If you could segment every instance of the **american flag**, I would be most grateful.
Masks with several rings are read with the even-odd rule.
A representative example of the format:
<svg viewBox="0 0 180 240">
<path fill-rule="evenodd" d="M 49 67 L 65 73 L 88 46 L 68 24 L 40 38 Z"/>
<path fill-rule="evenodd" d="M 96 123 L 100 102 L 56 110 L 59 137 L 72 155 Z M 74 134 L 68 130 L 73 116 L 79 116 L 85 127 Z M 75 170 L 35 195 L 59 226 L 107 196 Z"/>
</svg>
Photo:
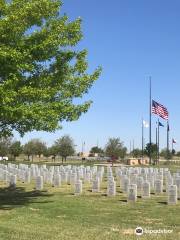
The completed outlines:
<svg viewBox="0 0 180 240">
<path fill-rule="evenodd" d="M 153 113 L 160 116 L 162 118 L 166 120 L 168 120 L 169 113 L 168 112 L 167 108 L 157 102 L 153 100 L 152 101 L 152 113 Z"/>
</svg>

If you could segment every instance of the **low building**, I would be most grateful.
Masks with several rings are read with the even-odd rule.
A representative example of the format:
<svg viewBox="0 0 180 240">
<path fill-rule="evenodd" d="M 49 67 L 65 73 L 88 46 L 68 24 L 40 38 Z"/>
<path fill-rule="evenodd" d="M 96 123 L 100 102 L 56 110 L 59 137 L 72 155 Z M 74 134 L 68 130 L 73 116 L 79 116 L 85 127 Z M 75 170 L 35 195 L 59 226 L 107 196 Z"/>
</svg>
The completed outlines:
<svg viewBox="0 0 180 240">
<path fill-rule="evenodd" d="M 141 159 L 143 158 L 130 158 L 128 159 L 127 160 L 127 165 L 148 165 L 149 163 L 149 159 L 145 158 Z"/>
</svg>

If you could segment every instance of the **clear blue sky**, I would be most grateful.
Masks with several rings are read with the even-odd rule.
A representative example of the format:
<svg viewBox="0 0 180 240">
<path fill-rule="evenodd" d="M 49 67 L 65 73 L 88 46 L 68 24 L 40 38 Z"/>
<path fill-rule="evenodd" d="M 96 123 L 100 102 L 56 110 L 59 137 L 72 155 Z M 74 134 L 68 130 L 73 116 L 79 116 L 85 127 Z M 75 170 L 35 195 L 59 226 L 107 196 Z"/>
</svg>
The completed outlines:
<svg viewBox="0 0 180 240">
<path fill-rule="evenodd" d="M 149 1 L 141 0 L 114 0 L 110 1 L 98 0 L 65 0 L 61 13 L 67 13 L 71 20 L 81 16 L 83 23 L 82 27 L 84 35 L 83 41 L 79 44 L 79 48 L 87 48 L 89 52 L 88 58 L 89 64 L 89 70 L 93 71 L 99 64 L 104 68 L 101 77 L 94 85 L 84 99 L 92 99 L 94 103 L 87 114 L 83 115 L 77 122 L 69 123 L 63 123 L 63 129 L 54 133 L 34 132 L 26 134 L 22 139 L 23 144 L 32 138 L 41 138 L 50 145 L 55 140 L 65 134 L 71 135 L 77 145 L 77 151 L 81 149 L 81 142 L 86 141 L 85 151 L 88 151 L 91 146 L 96 145 L 98 140 L 99 146 L 103 147 L 109 137 L 120 137 L 128 148 L 130 140 L 135 139 L 135 147 L 141 147 L 141 120 L 142 114 L 147 121 L 148 119 L 148 76 L 152 75 L 153 93 L 153 98 L 167 107 L 170 113 L 170 121 L 171 137 L 174 137 L 178 142 L 175 149 L 180 150 L 180 71 L 180 0 L 153 0 Z M 165 129 L 161 129 L 161 148 L 165 147 L 166 141 L 166 133 Z M 153 116 L 153 136 L 155 131 L 155 124 L 156 118 Z M 148 130 L 146 130 L 145 136 L 148 141 Z M 20 138 L 15 133 L 16 139 Z"/>
</svg>

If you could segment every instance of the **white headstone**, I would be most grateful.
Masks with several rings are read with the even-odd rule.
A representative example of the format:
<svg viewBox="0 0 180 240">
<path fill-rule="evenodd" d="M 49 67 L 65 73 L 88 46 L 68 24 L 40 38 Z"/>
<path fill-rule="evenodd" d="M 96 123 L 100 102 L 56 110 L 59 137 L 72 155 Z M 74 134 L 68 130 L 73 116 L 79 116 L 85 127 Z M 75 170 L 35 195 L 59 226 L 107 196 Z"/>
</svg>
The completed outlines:
<svg viewBox="0 0 180 240">
<path fill-rule="evenodd" d="M 175 185 L 171 185 L 170 187 L 169 185 L 168 192 L 168 203 L 169 205 L 173 205 L 177 204 L 177 186 Z"/>
<path fill-rule="evenodd" d="M 10 182 L 9 180 L 9 186 L 12 187 L 16 187 L 17 177 L 16 175 L 10 175 L 10 180 L 9 178 Z"/>
<path fill-rule="evenodd" d="M 76 173 L 72 173 L 71 175 L 70 182 L 71 185 L 74 185 L 77 180 L 77 174 Z"/>
<path fill-rule="evenodd" d="M 128 186 L 128 190 L 127 201 L 131 203 L 135 203 L 137 200 L 137 185 L 135 184 L 131 184 Z"/>
<path fill-rule="evenodd" d="M 142 198 L 150 198 L 150 183 L 146 181 L 145 181 L 142 186 Z"/>
<path fill-rule="evenodd" d="M 128 177 L 127 176 L 123 176 L 122 181 L 122 190 L 124 193 L 128 193 L 128 187 L 130 183 L 130 181 Z"/>
<path fill-rule="evenodd" d="M 107 194 L 109 196 L 115 196 L 116 194 L 116 182 L 114 181 L 110 181 L 109 183 L 108 181 Z"/>
<path fill-rule="evenodd" d="M 28 183 L 29 184 L 31 180 L 31 173 L 29 169 L 25 171 L 25 183 Z"/>
<path fill-rule="evenodd" d="M 82 193 L 82 180 L 78 180 L 77 182 L 76 180 L 75 187 L 75 192 L 74 190 L 75 195 L 78 195 Z"/>
<path fill-rule="evenodd" d="M 97 178 L 93 180 L 92 185 L 92 192 L 100 192 L 100 182 L 99 178 Z"/>
<path fill-rule="evenodd" d="M 36 179 L 36 190 L 40 190 L 38 191 L 43 190 L 43 176 L 37 176 Z"/>
<path fill-rule="evenodd" d="M 137 193 L 141 195 L 142 194 L 143 186 L 143 178 L 144 177 L 140 176 L 138 177 L 137 178 L 137 183 L 136 181 L 137 185 Z"/>
<path fill-rule="evenodd" d="M 63 172 L 61 175 L 61 179 L 62 183 L 67 183 L 67 172 Z"/>
<path fill-rule="evenodd" d="M 54 187 L 60 187 L 61 185 L 61 178 L 60 174 L 55 174 L 53 179 L 53 183 Z"/>
<path fill-rule="evenodd" d="M 154 188 L 155 194 L 161 194 L 163 191 L 163 184 L 162 180 L 158 179 L 156 180 L 155 180 L 154 184 Z"/>
</svg>

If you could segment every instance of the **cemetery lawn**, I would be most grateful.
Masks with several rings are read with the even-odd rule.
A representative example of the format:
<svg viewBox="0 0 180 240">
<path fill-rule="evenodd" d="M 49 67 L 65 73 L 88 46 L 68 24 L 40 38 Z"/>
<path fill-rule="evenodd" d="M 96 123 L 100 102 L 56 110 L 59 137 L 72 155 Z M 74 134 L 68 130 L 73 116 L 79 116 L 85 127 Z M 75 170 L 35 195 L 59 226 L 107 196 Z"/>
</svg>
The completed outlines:
<svg viewBox="0 0 180 240">
<path fill-rule="evenodd" d="M 74 197 L 72 187 L 68 185 L 63 185 L 59 188 L 53 188 L 49 185 L 45 185 L 45 191 L 39 192 L 34 190 L 34 184 L 28 185 L 18 182 L 16 190 L 8 189 L 7 186 L 0 184 L 0 240 L 65 240 L 116 240 L 137 239 L 137 237 L 134 233 L 134 229 L 139 225 L 143 228 L 156 230 L 161 229 L 171 230 L 174 232 L 167 234 L 145 234 L 138 239 L 163 239 L 171 240 L 180 239 L 180 200 L 176 206 L 170 206 L 166 204 L 166 197 L 164 193 L 160 196 L 151 195 L 151 199 L 144 200 L 139 197 L 136 205 L 127 204 L 125 195 L 121 193 L 118 184 L 116 197 L 106 197 L 106 186 L 104 182 L 101 188 L 102 192 L 97 194 L 91 192 L 91 185 L 85 185 L 83 189 L 83 195 Z"/>
</svg>

